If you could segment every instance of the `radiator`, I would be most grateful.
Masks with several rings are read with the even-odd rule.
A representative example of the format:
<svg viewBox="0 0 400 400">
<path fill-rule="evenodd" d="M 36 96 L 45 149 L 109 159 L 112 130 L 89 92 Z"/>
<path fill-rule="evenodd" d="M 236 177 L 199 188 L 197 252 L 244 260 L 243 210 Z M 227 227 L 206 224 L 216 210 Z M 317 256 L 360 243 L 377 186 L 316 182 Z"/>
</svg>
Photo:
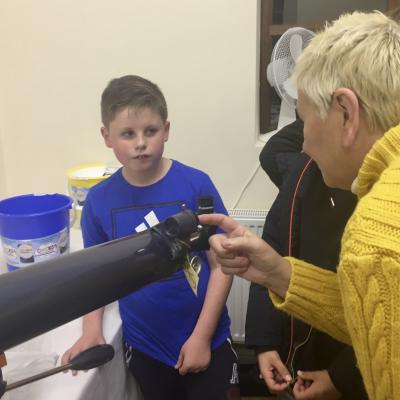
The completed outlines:
<svg viewBox="0 0 400 400">
<path fill-rule="evenodd" d="M 248 299 L 250 282 L 238 277 L 234 277 L 232 287 L 227 302 L 228 311 L 231 319 L 231 332 L 234 343 L 235 342 L 243 343 L 245 338 L 245 323 Z M 261 236 L 266 215 L 267 215 L 267 210 L 248 209 L 235 209 L 233 210 L 228 210 L 229 215 L 236 220 L 250 229 L 259 236 Z"/>
</svg>

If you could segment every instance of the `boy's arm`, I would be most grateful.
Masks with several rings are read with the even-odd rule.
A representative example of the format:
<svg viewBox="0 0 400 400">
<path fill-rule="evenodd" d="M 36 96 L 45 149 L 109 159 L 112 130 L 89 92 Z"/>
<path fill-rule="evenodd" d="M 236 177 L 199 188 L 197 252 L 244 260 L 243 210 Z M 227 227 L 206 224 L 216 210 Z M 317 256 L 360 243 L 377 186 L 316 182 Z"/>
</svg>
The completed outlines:
<svg viewBox="0 0 400 400">
<path fill-rule="evenodd" d="M 207 257 L 210 268 L 210 276 L 204 303 L 200 314 L 192 334 L 182 347 L 176 367 L 181 375 L 191 372 L 199 372 L 204 370 L 208 367 L 211 357 L 211 351 L 210 347 L 214 333 L 218 325 L 221 313 L 225 305 L 232 283 L 233 277 L 224 274 L 219 267 L 212 252 L 207 252 Z"/>
<path fill-rule="evenodd" d="M 220 316 L 225 305 L 229 294 L 233 279 L 233 277 L 225 274 L 221 271 L 213 253 L 207 251 L 207 257 L 210 268 L 210 276 L 204 303 L 198 320 L 192 335 L 194 334 L 206 340 L 211 343 L 214 334 L 219 322 Z"/>
<path fill-rule="evenodd" d="M 67 364 L 70 360 L 83 351 L 93 346 L 106 343 L 103 334 L 103 323 L 104 307 L 96 310 L 85 315 L 82 319 L 82 334 L 80 338 L 75 342 L 73 346 L 64 353 L 61 359 L 61 365 Z M 77 374 L 77 371 L 72 371 L 73 376 Z"/>
<path fill-rule="evenodd" d="M 82 333 L 80 337 L 63 355 L 61 359 L 61 364 L 65 364 L 78 354 L 87 349 L 93 346 L 106 343 L 103 333 L 103 326 L 104 306 L 83 316 L 82 319 Z M 81 218 L 81 227 L 84 245 L 85 248 L 106 242 L 109 240 L 101 225 L 98 217 L 97 219 L 93 206 L 97 202 L 94 198 L 90 190 L 85 200 Z M 77 371 L 72 371 L 73 376 L 77 374 Z"/>
<path fill-rule="evenodd" d="M 199 372 L 205 370 L 208 366 L 211 359 L 211 343 L 215 332 L 219 323 L 221 314 L 225 306 L 228 295 L 233 281 L 233 277 L 224 274 L 216 260 L 214 252 L 207 251 L 206 254 L 210 270 L 210 275 L 208 280 L 207 289 L 201 311 L 196 324 L 191 335 L 187 340 L 182 347 L 175 367 L 181 375 L 191 372 Z M 201 182 L 198 187 L 197 196 L 213 196 L 213 201 L 214 211 L 220 213 L 227 214 L 227 211 L 219 194 L 215 186 L 208 175 L 204 175 Z"/>
<path fill-rule="evenodd" d="M 87 314 L 83 317 L 82 328 L 82 336 L 87 338 L 96 340 L 100 337 L 103 337 L 103 325 L 104 307 L 100 308 Z"/>
</svg>

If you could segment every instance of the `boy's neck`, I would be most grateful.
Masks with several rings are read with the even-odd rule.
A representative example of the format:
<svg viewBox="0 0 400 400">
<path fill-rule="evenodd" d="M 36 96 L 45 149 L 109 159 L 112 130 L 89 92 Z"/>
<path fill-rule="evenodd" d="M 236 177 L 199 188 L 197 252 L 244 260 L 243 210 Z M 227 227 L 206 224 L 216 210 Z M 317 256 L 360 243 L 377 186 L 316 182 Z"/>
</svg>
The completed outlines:
<svg viewBox="0 0 400 400">
<path fill-rule="evenodd" d="M 126 181 L 130 184 L 136 186 L 148 186 L 157 182 L 163 178 L 168 172 L 172 164 L 172 160 L 163 157 L 158 164 L 157 169 L 153 170 L 145 171 L 134 173 L 132 171 L 128 171 L 124 165 L 122 168 L 122 174 Z"/>
</svg>

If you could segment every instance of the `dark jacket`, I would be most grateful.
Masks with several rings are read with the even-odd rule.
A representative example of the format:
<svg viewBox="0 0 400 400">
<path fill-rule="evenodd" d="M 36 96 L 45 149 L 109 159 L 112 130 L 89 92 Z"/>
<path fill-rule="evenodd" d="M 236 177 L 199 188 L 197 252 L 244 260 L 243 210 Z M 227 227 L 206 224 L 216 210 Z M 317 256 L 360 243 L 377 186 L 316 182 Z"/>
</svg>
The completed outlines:
<svg viewBox="0 0 400 400">
<path fill-rule="evenodd" d="M 338 263 L 341 236 L 346 223 L 353 211 L 356 203 L 356 197 L 349 192 L 330 189 L 325 185 L 318 167 L 305 153 L 301 153 L 303 138 L 301 121 L 297 121 L 282 129 L 268 141 L 260 155 L 261 165 L 270 178 L 279 189 L 279 193 L 268 214 L 264 227 L 263 238 L 283 256 L 290 255 L 334 271 Z M 287 361 L 286 365 L 294 376 L 298 369 L 307 371 L 327 369 L 333 383 L 343 395 L 342 399 L 367 399 L 352 348 L 305 324 L 288 316 L 273 307 L 266 289 L 256 284 L 251 284 L 246 321 L 246 331 L 245 340 L 247 345 L 254 348 L 257 353 L 273 350 L 278 351 L 283 362 Z"/>
</svg>

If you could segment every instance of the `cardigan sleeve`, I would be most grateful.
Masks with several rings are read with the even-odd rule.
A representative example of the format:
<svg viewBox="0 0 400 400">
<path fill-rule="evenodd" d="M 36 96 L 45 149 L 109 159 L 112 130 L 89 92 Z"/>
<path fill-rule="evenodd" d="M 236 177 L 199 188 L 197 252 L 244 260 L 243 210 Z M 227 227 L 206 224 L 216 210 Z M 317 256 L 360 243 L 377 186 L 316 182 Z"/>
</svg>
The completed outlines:
<svg viewBox="0 0 400 400">
<path fill-rule="evenodd" d="M 274 304 L 277 308 L 287 312 L 297 318 L 302 320 L 318 329 L 347 344 L 351 343 L 345 320 L 338 279 L 336 273 L 315 266 L 306 262 L 290 257 L 285 257 L 292 264 L 292 272 L 290 284 L 285 299 L 282 299 L 270 290 L 270 296 Z"/>
</svg>

